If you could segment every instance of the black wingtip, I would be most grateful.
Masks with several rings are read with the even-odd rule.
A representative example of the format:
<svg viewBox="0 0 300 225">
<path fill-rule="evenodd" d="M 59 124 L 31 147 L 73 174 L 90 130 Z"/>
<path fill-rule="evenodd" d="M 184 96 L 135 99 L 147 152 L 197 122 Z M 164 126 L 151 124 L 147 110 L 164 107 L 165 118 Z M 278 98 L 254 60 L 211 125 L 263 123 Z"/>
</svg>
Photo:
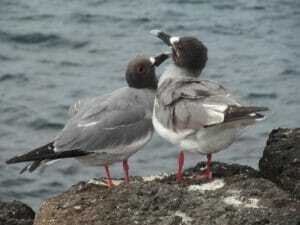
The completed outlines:
<svg viewBox="0 0 300 225">
<path fill-rule="evenodd" d="M 31 161 L 29 160 L 25 160 L 22 154 L 21 156 L 17 156 L 10 159 L 6 161 L 6 164 L 12 164 L 19 163 L 27 161 Z"/>
<path fill-rule="evenodd" d="M 256 113 L 255 116 L 256 119 L 261 119 L 265 117 L 265 115 L 258 113 Z"/>
<path fill-rule="evenodd" d="M 24 162 L 29 161 L 33 161 L 41 159 L 45 156 L 50 155 L 55 153 L 54 150 L 54 143 L 52 142 L 49 143 L 33 150 L 21 155 L 18 155 L 6 161 L 6 164 L 11 164 Z"/>
<path fill-rule="evenodd" d="M 6 164 L 12 164 L 20 162 L 19 161 L 19 156 L 15 156 L 17 157 L 14 157 L 6 161 Z"/>
<path fill-rule="evenodd" d="M 88 152 L 77 149 L 73 149 L 75 150 L 70 150 L 59 152 L 54 152 L 42 154 L 32 154 L 32 152 L 23 155 L 17 156 L 6 161 L 7 164 L 11 164 L 33 161 L 52 160 L 64 158 L 72 158 L 76 157 L 85 156 L 92 153 L 93 152 Z"/>
</svg>

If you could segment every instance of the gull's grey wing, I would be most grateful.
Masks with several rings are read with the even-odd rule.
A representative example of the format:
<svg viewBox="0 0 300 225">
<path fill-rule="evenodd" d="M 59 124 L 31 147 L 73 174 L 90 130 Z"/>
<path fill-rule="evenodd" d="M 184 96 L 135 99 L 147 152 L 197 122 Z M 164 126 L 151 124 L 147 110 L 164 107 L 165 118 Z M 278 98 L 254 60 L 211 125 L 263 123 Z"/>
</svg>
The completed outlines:
<svg viewBox="0 0 300 225">
<path fill-rule="evenodd" d="M 105 101 L 105 99 L 109 97 L 109 94 L 105 95 L 93 97 L 90 98 L 90 97 L 80 99 L 74 103 L 74 104 L 70 106 L 69 111 L 69 115 L 72 117 L 76 115 L 79 111 L 84 110 L 87 108 L 85 107 L 94 103 L 92 102 L 98 102 Z"/>
<path fill-rule="evenodd" d="M 89 98 L 82 98 L 84 99 L 80 99 L 76 101 L 73 105 L 71 105 L 68 111 L 70 116 L 72 117 L 77 114 L 80 109 L 81 108 L 86 104 L 90 102 L 92 100 Z"/>
<path fill-rule="evenodd" d="M 157 103 L 159 107 L 155 106 L 155 112 L 157 116 L 164 125 L 173 129 L 173 130 L 190 129 L 197 129 L 204 127 L 220 124 L 230 120 L 231 121 L 240 118 L 253 112 L 262 111 L 263 108 L 254 107 L 250 108 L 241 106 L 237 100 L 227 91 L 222 86 L 210 81 L 204 81 L 187 78 L 188 79 L 167 80 L 160 86 L 157 95 Z"/>
<path fill-rule="evenodd" d="M 210 81 L 204 80 L 198 80 L 190 78 L 182 78 L 178 79 L 169 79 L 165 80 L 159 88 L 156 96 L 159 98 L 161 103 L 165 106 L 171 105 L 183 99 L 188 99 L 192 100 L 199 99 L 203 99 L 212 95 L 227 96 L 231 95 L 225 89 L 224 87 L 216 83 Z"/>
<path fill-rule="evenodd" d="M 151 119 L 151 114 L 154 96 L 154 93 L 149 96 L 138 90 L 134 90 L 130 88 L 124 88 L 114 92 L 104 100 L 94 101 L 90 104 L 86 105 L 87 110 L 81 111 L 74 116 L 59 135 L 55 138 L 55 147 L 57 151 L 63 151 L 76 148 L 86 151 L 90 151 L 114 149 L 123 146 L 129 145 L 138 140 L 151 134 L 153 130 Z"/>
</svg>

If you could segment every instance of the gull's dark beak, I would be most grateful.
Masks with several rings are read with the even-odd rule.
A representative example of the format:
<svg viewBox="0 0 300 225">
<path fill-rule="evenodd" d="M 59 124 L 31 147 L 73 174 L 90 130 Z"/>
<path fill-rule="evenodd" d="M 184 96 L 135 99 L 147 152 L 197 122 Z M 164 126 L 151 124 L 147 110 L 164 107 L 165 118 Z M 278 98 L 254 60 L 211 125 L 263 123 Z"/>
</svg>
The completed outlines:
<svg viewBox="0 0 300 225">
<path fill-rule="evenodd" d="M 171 53 L 162 53 L 160 54 L 155 57 L 150 57 L 150 62 L 151 60 L 152 65 L 157 67 L 161 65 L 159 64 L 162 64 L 165 60 L 169 58 Z"/>
<path fill-rule="evenodd" d="M 156 36 L 162 40 L 165 44 L 173 48 L 174 47 L 174 43 L 175 43 L 179 41 L 179 37 L 173 37 L 170 35 L 160 30 L 151 30 L 150 33 Z"/>
</svg>

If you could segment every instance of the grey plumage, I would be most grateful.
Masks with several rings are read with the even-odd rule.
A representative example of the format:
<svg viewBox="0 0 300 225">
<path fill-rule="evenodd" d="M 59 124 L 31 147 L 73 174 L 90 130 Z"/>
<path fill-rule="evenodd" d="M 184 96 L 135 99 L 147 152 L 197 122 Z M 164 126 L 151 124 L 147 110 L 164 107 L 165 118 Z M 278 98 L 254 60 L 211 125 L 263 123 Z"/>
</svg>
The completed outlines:
<svg viewBox="0 0 300 225">
<path fill-rule="evenodd" d="M 154 96 L 154 91 L 147 90 L 147 92 L 140 90 L 126 87 L 118 90 L 109 95 L 104 98 L 100 97 L 84 105 L 81 109 L 70 121 L 56 138 L 54 145 L 56 151 L 63 151 L 69 149 L 79 148 L 82 150 L 91 151 L 109 148 L 114 148 L 119 145 L 125 145 L 129 144 L 140 137 L 146 136 L 152 129 L 151 120 L 151 112 Z"/>
<path fill-rule="evenodd" d="M 76 115 L 85 105 L 92 102 L 95 98 L 83 98 L 78 100 L 70 106 L 68 112 L 69 112 L 69 116 L 72 117 Z M 101 95 L 100 97 L 102 97 Z"/>
<path fill-rule="evenodd" d="M 159 134 L 173 143 L 179 143 L 181 147 L 187 150 L 193 150 L 206 153 L 218 151 L 232 143 L 238 135 L 241 129 L 255 123 L 256 119 L 264 117 L 256 112 L 269 110 L 265 107 L 242 106 L 223 86 L 208 80 L 200 80 L 186 76 L 185 71 L 174 65 L 170 65 L 162 76 L 160 81 L 154 105 L 153 124 Z M 224 140 L 220 140 L 221 135 Z"/>
<path fill-rule="evenodd" d="M 183 175 L 182 170 L 184 162 L 184 150 L 199 152 L 207 155 L 207 167 L 200 177 L 212 178 L 211 163 L 212 153 L 218 152 L 232 144 L 239 135 L 241 130 L 246 127 L 253 124 L 259 119 L 265 118 L 259 112 L 269 110 L 265 107 L 243 106 L 229 93 L 222 86 L 209 81 L 198 80 L 199 77 L 207 62 L 207 48 L 201 41 L 194 37 L 173 37 L 165 32 L 158 30 L 150 31 L 167 45 L 171 47 L 172 53 L 173 64 L 167 68 L 160 78 L 158 85 L 158 93 L 155 99 L 153 114 L 153 124 L 155 129 L 161 136 L 174 144 L 179 144 L 181 150 L 178 159 L 178 169 L 175 180 L 180 181 Z"/>
<path fill-rule="evenodd" d="M 157 91 L 157 79 L 155 73 L 155 68 L 165 61 L 169 56 L 169 54 L 163 53 L 155 57 L 146 58 L 142 56 L 137 56 L 128 63 L 125 75 L 126 81 L 129 87 L 119 89 L 109 94 L 101 96 L 79 100 L 74 105 L 70 107 L 69 112 L 71 118 L 60 133 L 48 144 L 21 155 L 12 158 L 7 161 L 8 164 L 30 161 L 34 161 L 31 165 L 27 165 L 21 172 L 32 171 L 41 165 L 48 165 L 62 158 L 76 158 L 82 162 L 89 165 L 103 165 L 108 179 L 107 185 L 111 188 L 113 185 L 109 170 L 109 165 L 115 162 L 122 161 L 123 165 L 125 183 L 129 184 L 129 173 L 128 158 L 144 146 L 151 138 L 153 133 L 152 116 L 153 105 L 156 89 Z"/>
<path fill-rule="evenodd" d="M 240 104 L 225 90 L 223 86 L 217 84 L 210 81 L 202 80 L 198 80 L 191 78 L 172 79 L 170 78 L 164 81 L 158 90 L 157 97 L 157 102 L 160 107 L 155 107 L 155 113 L 165 127 L 173 127 L 173 130 L 190 129 L 195 129 L 224 122 L 224 112 L 218 110 L 217 108 L 224 108 L 229 105 L 234 105 L 239 106 Z M 216 107 L 208 107 L 211 105 Z"/>
<path fill-rule="evenodd" d="M 9 163 L 21 162 L 34 160 L 33 164 L 27 166 L 21 171 L 22 173 L 27 170 L 32 171 L 40 165 L 57 158 L 67 152 L 73 149 L 77 149 L 82 156 L 77 158 L 89 165 L 102 165 L 106 162 L 111 163 L 125 159 L 141 148 L 144 144 L 150 140 L 153 132 L 153 128 L 151 120 L 154 97 L 155 97 L 155 90 L 147 89 L 139 89 L 124 87 L 106 95 L 83 99 L 77 102 L 70 108 L 71 118 L 64 128 L 49 145 L 53 143 L 53 148 L 43 150 L 44 156 L 37 156 L 37 152 L 44 148 L 42 147 L 20 156 L 15 157 L 7 161 Z M 130 146 L 138 141 L 138 146 L 134 146 L 128 149 Z M 72 157 L 71 155 L 60 158 Z M 51 151 L 56 153 L 50 155 Z"/>
</svg>

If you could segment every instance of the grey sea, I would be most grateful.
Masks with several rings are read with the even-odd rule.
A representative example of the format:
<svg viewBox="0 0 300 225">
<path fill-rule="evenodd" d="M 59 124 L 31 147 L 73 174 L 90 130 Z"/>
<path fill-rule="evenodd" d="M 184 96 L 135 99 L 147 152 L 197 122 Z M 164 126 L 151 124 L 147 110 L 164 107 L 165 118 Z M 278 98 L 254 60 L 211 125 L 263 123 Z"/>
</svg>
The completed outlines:
<svg viewBox="0 0 300 225">
<path fill-rule="evenodd" d="M 174 35 L 193 35 L 202 40 L 208 48 L 209 58 L 207 66 L 202 75 L 202 79 L 211 79 L 224 85 L 240 98 L 243 103 L 267 106 L 272 110 L 267 120 L 245 131 L 239 140 L 227 149 L 213 156 L 215 160 L 231 163 L 237 163 L 257 168 L 268 134 L 272 128 L 283 127 L 300 127 L 300 0 L 235 0 L 229 1 L 189 0 L 166 1 L 156 0 L 150 1 L 126 0 L 122 1 L 80 0 L 30 0 L 0 0 L 0 200 L 21 200 L 37 209 L 42 200 L 65 190 L 73 184 L 82 180 L 103 176 L 103 167 L 85 167 L 75 160 L 68 159 L 54 164 L 43 172 L 18 174 L 24 164 L 6 165 L 4 160 L 43 144 L 54 137 L 68 119 L 68 107 L 76 100 L 84 97 L 100 95 L 125 86 L 124 73 L 128 61 L 137 55 L 151 56 L 167 49 L 159 40 L 148 33 L 152 29 L 162 29 Z M 148 145 L 130 159 L 131 175 L 148 175 L 175 171 L 178 149 L 156 135 Z M 205 156 L 188 154 L 186 167 L 194 165 L 201 160 L 205 160 Z M 123 177 L 122 166 L 117 164 L 112 167 L 113 177 Z M 160 74 L 163 70 L 164 65 L 159 70 Z"/>
</svg>

